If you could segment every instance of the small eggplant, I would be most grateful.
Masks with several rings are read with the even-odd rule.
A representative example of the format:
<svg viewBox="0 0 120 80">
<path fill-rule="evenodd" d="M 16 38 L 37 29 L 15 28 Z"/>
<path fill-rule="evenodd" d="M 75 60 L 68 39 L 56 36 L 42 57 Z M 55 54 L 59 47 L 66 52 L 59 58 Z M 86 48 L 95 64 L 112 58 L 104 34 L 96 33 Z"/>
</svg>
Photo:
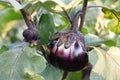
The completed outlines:
<svg viewBox="0 0 120 80">
<path fill-rule="evenodd" d="M 32 43 L 38 40 L 38 32 L 36 28 L 29 28 L 25 30 L 24 29 L 23 36 L 25 41 L 31 43 Z"/>
<path fill-rule="evenodd" d="M 67 71 L 78 71 L 84 68 L 88 63 L 88 56 L 85 45 L 84 37 L 81 32 L 77 31 L 79 32 L 75 32 L 71 30 L 72 31 L 69 31 L 61 32 L 54 36 L 50 43 L 49 42 L 48 49 L 48 54 L 47 59 L 48 57 L 48 62 L 52 64 L 54 66 L 62 70 Z"/>
</svg>

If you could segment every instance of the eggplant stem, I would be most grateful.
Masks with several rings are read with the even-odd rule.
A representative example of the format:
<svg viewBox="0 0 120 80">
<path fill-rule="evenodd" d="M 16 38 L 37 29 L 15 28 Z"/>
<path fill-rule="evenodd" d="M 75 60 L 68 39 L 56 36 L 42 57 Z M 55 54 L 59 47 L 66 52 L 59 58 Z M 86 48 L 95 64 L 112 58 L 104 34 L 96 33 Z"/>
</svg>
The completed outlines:
<svg viewBox="0 0 120 80">
<path fill-rule="evenodd" d="M 61 80 L 67 80 L 67 77 L 69 72 L 68 71 L 64 71 L 64 72 L 63 76 Z"/>
</svg>

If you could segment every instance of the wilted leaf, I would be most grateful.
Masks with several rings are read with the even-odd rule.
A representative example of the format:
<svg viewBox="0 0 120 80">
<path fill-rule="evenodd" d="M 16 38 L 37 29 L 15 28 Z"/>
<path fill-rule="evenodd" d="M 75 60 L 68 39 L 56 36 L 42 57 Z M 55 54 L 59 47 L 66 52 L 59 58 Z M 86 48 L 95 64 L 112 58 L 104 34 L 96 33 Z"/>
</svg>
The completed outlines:
<svg viewBox="0 0 120 80">
<path fill-rule="evenodd" d="M 108 29 L 113 32 L 119 34 L 120 34 L 120 10 L 119 12 L 113 9 L 103 8 L 102 9 L 102 10 L 104 13 L 105 18 L 110 19 L 112 20 L 108 23 Z"/>
<path fill-rule="evenodd" d="M 119 71 L 120 73 L 120 62 L 119 64 L 120 60 L 120 49 L 116 47 L 112 47 L 107 51 L 105 51 L 99 48 L 95 48 L 95 50 L 89 53 L 90 62 L 93 64 L 93 67 L 91 75 L 91 80 L 120 80 L 120 76 Z"/>
<path fill-rule="evenodd" d="M 0 80 L 14 80 L 18 79 L 16 80 L 21 80 L 25 79 L 25 76 L 26 70 L 33 72 L 35 74 L 42 72 L 46 66 L 46 62 L 44 58 L 43 57 L 43 56 L 38 55 L 36 52 L 35 48 L 30 48 L 25 45 L 27 44 L 24 44 L 17 47 L 13 48 L 12 48 L 9 50 L 1 54 L 0 55 Z M 34 77 L 36 78 L 35 75 Z"/>
<path fill-rule="evenodd" d="M 48 13 L 45 14 L 42 14 L 39 22 L 39 26 L 38 29 L 41 43 L 43 44 L 47 44 L 49 41 L 50 37 L 54 34 L 55 30 L 54 31 L 55 27 L 52 15 Z"/>
</svg>

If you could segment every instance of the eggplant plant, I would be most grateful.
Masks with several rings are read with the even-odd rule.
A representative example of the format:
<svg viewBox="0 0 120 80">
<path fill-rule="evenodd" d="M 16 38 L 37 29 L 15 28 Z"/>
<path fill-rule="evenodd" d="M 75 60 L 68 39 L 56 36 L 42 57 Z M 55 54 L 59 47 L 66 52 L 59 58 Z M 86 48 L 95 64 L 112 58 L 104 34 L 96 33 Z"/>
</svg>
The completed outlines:
<svg viewBox="0 0 120 80">
<path fill-rule="evenodd" d="M 119 74 L 120 68 L 120 62 L 119 64 L 120 58 L 120 36 L 119 38 L 120 31 L 120 27 L 119 22 L 120 24 L 119 3 L 120 1 L 98 0 L 99 1 L 91 0 L 35 0 L 0 0 L 0 17 L 1 15 L 0 24 L 0 80 L 120 80 Z"/>
</svg>

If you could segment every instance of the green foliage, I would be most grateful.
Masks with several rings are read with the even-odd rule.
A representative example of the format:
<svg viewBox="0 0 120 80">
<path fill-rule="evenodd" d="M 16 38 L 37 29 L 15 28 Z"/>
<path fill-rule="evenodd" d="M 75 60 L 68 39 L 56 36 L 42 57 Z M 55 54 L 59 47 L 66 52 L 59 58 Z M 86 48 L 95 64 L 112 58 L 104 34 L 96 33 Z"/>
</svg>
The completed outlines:
<svg viewBox="0 0 120 80">
<path fill-rule="evenodd" d="M 86 36 L 85 34 L 85 39 L 87 47 L 88 46 L 99 46 L 103 41 L 104 40 L 99 37 L 93 34 L 87 34 Z"/>
<path fill-rule="evenodd" d="M 97 80 L 95 79 L 100 80 L 118 80 L 120 79 L 119 75 L 120 67 L 119 60 L 120 62 L 120 57 L 119 52 L 120 54 L 120 49 L 116 47 L 112 47 L 107 51 L 105 51 L 99 48 L 97 48 L 93 47 L 96 48 L 89 53 L 90 61 L 91 63 L 92 61 L 93 66 L 94 66 L 92 70 L 91 76 L 91 80 Z"/>
<path fill-rule="evenodd" d="M 61 80 L 63 73 L 64 72 L 56 68 L 49 64 L 48 63 L 46 68 L 41 74 L 45 79 L 46 80 Z"/>
<path fill-rule="evenodd" d="M 0 54 L 10 49 L 4 45 L 0 48 Z"/>
<path fill-rule="evenodd" d="M 70 73 L 68 76 L 68 80 L 75 80 L 73 79 L 77 80 L 80 80 L 81 78 L 82 73 L 80 71 L 78 72 Z"/>
<path fill-rule="evenodd" d="M 55 27 L 52 15 L 48 13 L 44 14 L 42 14 L 40 18 L 38 30 L 39 30 L 40 40 L 42 44 L 47 44 L 48 43 L 50 39 L 49 40 L 50 36 L 52 36 L 54 34 L 55 30 L 54 29 Z"/>
<path fill-rule="evenodd" d="M 22 19 L 22 17 L 19 12 L 14 10 L 10 8 L 6 8 L 8 9 L 4 9 L 0 11 L 0 18 L 1 16 L 0 21 L 0 32 L 1 36 L 3 33 L 3 35 L 7 33 L 6 32 L 10 30 L 13 26 L 14 24 L 15 26 L 16 20 L 18 20 Z"/>
<path fill-rule="evenodd" d="M 112 40 L 108 40 L 103 43 L 111 47 L 114 46 L 116 46 L 116 42 Z"/>
<path fill-rule="evenodd" d="M 118 12 L 115 10 L 114 9 L 102 8 L 103 13 L 104 11 L 105 17 L 105 18 L 110 19 L 112 20 L 108 23 L 108 29 L 113 32 L 117 34 L 120 34 L 120 12 Z"/>
<path fill-rule="evenodd" d="M 25 43 L 22 45 L 16 46 L 16 47 L 9 50 L 5 51 L 4 52 L 0 54 L 0 65 L 1 63 L 0 68 L 0 80 L 8 80 L 6 79 L 10 80 L 13 79 L 11 80 L 16 80 L 17 77 L 17 80 L 24 80 L 24 79 L 26 80 L 26 77 L 31 78 L 35 77 L 33 78 L 36 78 L 31 80 L 37 80 L 39 77 L 39 80 L 43 80 L 44 79 L 40 79 L 40 74 L 38 77 L 37 73 L 39 73 L 43 71 L 46 66 L 46 62 L 44 58 L 36 53 L 36 49 L 35 48 L 31 48 L 27 47 Z"/>
<path fill-rule="evenodd" d="M 27 43 L 22 43 L 23 39 L 18 39 L 18 37 L 22 36 L 23 29 L 25 29 L 26 25 L 23 21 L 19 21 L 23 19 L 19 11 L 21 9 L 23 9 L 32 16 L 33 19 L 36 26 L 38 27 L 39 39 L 42 45 L 47 45 L 54 34 L 60 31 L 67 30 L 69 30 L 71 26 L 70 22 L 69 22 L 65 13 L 62 9 L 61 7 L 64 7 L 68 13 L 71 19 L 77 11 L 81 9 L 81 6 L 83 2 L 82 0 L 51 0 L 53 1 L 47 0 L 31 0 L 33 1 L 27 0 L 21 0 L 23 1 L 22 5 L 15 0 L 3 0 L 6 2 L 0 2 L 0 80 L 54 80 L 61 80 L 63 73 L 63 71 L 58 69 L 47 63 L 44 57 L 42 52 L 33 47 L 29 47 Z M 89 5 L 104 5 L 110 7 L 108 8 L 104 7 L 103 6 L 101 11 L 97 8 L 88 8 L 83 28 L 82 29 L 82 33 L 84 34 L 86 46 L 86 47 L 91 49 L 87 51 L 89 56 L 89 62 L 94 66 L 90 75 L 90 80 L 120 80 L 119 71 L 120 73 L 120 54 L 119 56 L 120 50 L 119 46 L 120 44 L 119 42 L 120 38 L 119 36 L 120 32 L 120 10 L 119 6 L 120 0 L 112 0 L 114 1 L 106 0 L 87 0 L 89 1 Z M 80 71 L 76 72 L 72 72 L 68 75 L 67 79 L 70 80 L 81 80 L 82 73 L 83 72 Z M 7 45 L 8 41 L 12 42 L 10 43 L 12 44 Z M 111 33 L 114 32 L 114 36 L 111 36 Z M 104 16 L 100 15 L 104 13 Z M 20 42 L 18 43 L 12 43 L 14 42 Z M 37 53 L 39 52 L 40 54 Z"/>
<path fill-rule="evenodd" d="M 29 71 L 25 73 L 25 80 L 45 80 L 43 77 L 35 73 L 29 72 Z"/>
</svg>

